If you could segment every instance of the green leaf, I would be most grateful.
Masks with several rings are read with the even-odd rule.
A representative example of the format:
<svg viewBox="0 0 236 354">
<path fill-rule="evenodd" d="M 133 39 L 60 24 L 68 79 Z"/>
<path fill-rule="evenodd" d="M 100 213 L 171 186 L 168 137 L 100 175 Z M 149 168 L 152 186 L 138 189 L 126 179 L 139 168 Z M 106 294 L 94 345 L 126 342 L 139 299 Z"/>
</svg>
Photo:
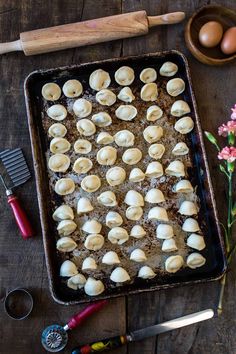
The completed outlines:
<svg viewBox="0 0 236 354">
<path fill-rule="evenodd" d="M 233 215 L 231 216 L 236 216 L 236 202 L 234 202 L 231 213 Z"/>
<path fill-rule="evenodd" d="M 228 176 L 228 175 L 223 165 L 219 164 L 220 171 L 224 173 Z"/>
<path fill-rule="evenodd" d="M 219 147 L 216 139 L 213 135 L 213 134 L 207 131 L 204 131 L 204 133 L 206 137 L 212 144 L 216 146 L 217 150 L 220 151 L 220 148 Z"/>
</svg>

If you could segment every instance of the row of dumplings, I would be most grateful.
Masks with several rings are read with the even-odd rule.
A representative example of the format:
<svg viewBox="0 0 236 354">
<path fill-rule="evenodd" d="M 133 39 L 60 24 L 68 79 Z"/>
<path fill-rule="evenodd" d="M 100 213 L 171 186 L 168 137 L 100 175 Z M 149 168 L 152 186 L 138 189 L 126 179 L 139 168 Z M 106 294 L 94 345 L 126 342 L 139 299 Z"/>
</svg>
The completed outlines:
<svg viewBox="0 0 236 354">
<path fill-rule="evenodd" d="M 92 72 L 89 78 L 89 85 L 93 90 L 98 91 L 108 88 L 111 82 L 111 79 L 109 73 L 101 69 L 98 69 Z M 134 70 L 128 66 L 124 66 L 115 71 L 115 80 L 119 85 L 123 86 L 127 86 L 131 85 L 135 78 Z M 65 82 L 62 88 L 63 93 L 66 97 L 71 98 L 79 97 L 83 91 L 83 87 L 80 81 L 73 79 Z M 45 99 L 50 101 L 54 101 L 58 100 L 61 96 L 62 92 L 60 86 L 54 83 L 48 83 L 43 86 L 42 91 L 42 95 Z M 152 83 L 157 79 L 157 71 L 153 68 L 145 68 L 140 74 L 140 79 L 143 83 L 147 84 Z M 177 65 L 171 62 L 167 62 L 162 65 L 159 71 L 160 75 L 168 77 L 174 76 L 177 73 L 178 69 Z"/>
<path fill-rule="evenodd" d="M 84 119 L 89 116 L 92 112 L 92 106 L 91 102 L 83 98 L 80 98 L 75 101 L 73 105 L 73 111 L 77 118 Z M 137 110 L 135 106 L 128 104 L 124 105 L 120 105 L 115 111 L 115 116 L 119 119 L 125 121 L 130 121 L 134 119 L 137 115 Z M 62 104 L 56 104 L 47 109 L 47 115 L 52 119 L 59 122 L 64 120 L 67 116 L 67 110 Z M 172 105 L 170 111 L 171 115 L 177 117 L 181 117 L 186 114 L 190 113 L 190 108 L 187 102 L 180 100 L 176 100 Z M 112 124 L 112 117 L 106 112 L 102 111 L 96 113 L 92 115 L 91 120 L 96 126 L 101 127 L 99 128 L 108 126 Z M 163 110 L 157 105 L 151 105 L 147 110 L 146 115 L 146 119 L 153 122 L 159 119 L 163 116 Z M 112 102 L 110 98 L 112 97 L 108 96 L 110 100 L 106 103 L 114 103 L 114 98 Z M 104 98 L 102 102 L 99 98 L 100 102 L 98 103 L 105 102 Z M 97 130 L 96 129 L 93 124 L 93 129 Z M 115 94 L 111 92 L 115 97 Z"/>
<path fill-rule="evenodd" d="M 60 270 L 60 276 L 68 278 L 67 282 L 67 286 L 72 289 L 76 290 L 84 288 L 85 293 L 90 296 L 95 296 L 101 294 L 105 289 L 103 282 L 92 277 L 88 277 L 87 281 L 83 274 L 79 273 L 77 267 L 71 260 L 67 260 L 62 263 Z M 179 255 L 175 255 L 167 258 L 165 262 L 165 270 L 170 273 L 174 273 L 181 269 L 184 265 L 184 261 L 183 257 Z M 111 272 L 110 276 L 110 280 L 115 283 L 120 285 L 131 280 L 131 278 L 127 271 L 122 267 L 118 266 Z M 186 265 L 192 269 L 195 269 L 204 265 L 206 260 L 200 253 L 194 252 L 189 255 L 186 260 Z M 139 278 L 148 279 L 152 279 L 157 275 L 150 266 L 145 265 L 140 268 L 137 275 Z M 115 252 L 110 251 L 104 255 L 102 261 L 106 264 L 115 264 L 119 263 L 119 258 Z M 83 263 L 82 270 L 90 269 L 96 269 L 96 262 L 94 266 L 95 261 L 89 256 Z M 132 252 L 134 257 L 140 259 L 140 256 L 143 256 L 141 250 L 137 249 Z"/>
<path fill-rule="evenodd" d="M 126 177 L 126 172 L 124 168 L 116 166 L 109 169 L 106 173 L 106 179 L 107 183 L 111 186 L 116 186 L 121 184 L 125 181 Z M 75 190 L 75 183 L 72 178 L 68 177 L 69 178 L 62 178 L 58 179 L 56 183 L 54 188 L 56 193 L 63 196 L 73 193 Z M 96 175 L 87 175 L 81 180 L 80 186 L 83 190 L 89 193 L 93 193 L 97 191 L 101 186 L 101 179 Z M 185 167 L 182 161 L 176 160 L 171 162 L 165 170 L 165 174 L 169 176 L 181 177 L 185 177 Z M 154 161 L 149 163 L 145 172 L 145 177 L 152 178 L 158 178 L 164 175 L 162 164 L 158 161 Z M 139 181 L 143 180 L 143 174 L 142 170 L 136 168 L 131 175 L 131 179 L 134 179 L 135 181 Z M 130 155 L 127 159 L 128 164 L 133 165 L 135 163 L 139 162 L 135 160 L 136 156 Z"/>
</svg>

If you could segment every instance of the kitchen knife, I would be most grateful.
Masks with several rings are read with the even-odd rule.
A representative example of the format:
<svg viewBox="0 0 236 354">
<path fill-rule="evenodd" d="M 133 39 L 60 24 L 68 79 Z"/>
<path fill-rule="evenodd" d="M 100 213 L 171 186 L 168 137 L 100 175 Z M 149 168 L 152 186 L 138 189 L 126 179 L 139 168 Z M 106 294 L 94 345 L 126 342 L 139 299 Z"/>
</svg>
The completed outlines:
<svg viewBox="0 0 236 354">
<path fill-rule="evenodd" d="M 183 327 L 206 320 L 212 318 L 214 315 L 214 311 L 211 309 L 207 309 L 202 311 L 194 313 L 152 326 L 137 330 L 124 335 L 108 338 L 98 342 L 75 348 L 72 350 L 71 354 L 84 354 L 95 353 L 99 352 L 106 351 L 117 348 L 128 342 L 138 341 L 143 339 L 176 329 Z"/>
<path fill-rule="evenodd" d="M 150 27 L 161 25 L 180 23 L 185 17 L 185 12 L 177 12 L 165 14 L 158 16 L 147 16 L 146 10 L 128 13 L 101 18 L 80 22 L 24 32 L 20 34 L 20 39 L 12 42 L 0 43 L 0 54 L 2 54 L 14 51 L 22 51 L 28 56 L 82 46 L 119 39 L 137 36 L 147 34 Z"/>
</svg>

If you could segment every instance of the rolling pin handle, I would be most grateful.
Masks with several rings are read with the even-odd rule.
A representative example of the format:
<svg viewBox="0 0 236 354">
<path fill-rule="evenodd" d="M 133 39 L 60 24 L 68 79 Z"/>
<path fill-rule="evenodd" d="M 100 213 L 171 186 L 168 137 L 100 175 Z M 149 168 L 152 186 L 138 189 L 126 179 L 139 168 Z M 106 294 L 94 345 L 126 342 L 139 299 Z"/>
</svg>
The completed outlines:
<svg viewBox="0 0 236 354">
<path fill-rule="evenodd" d="M 148 22 L 149 28 L 152 27 L 159 26 L 157 25 L 162 25 L 175 24 L 183 21 L 185 17 L 185 13 L 183 12 L 172 12 L 174 13 L 170 13 L 157 16 L 148 16 Z"/>
<path fill-rule="evenodd" d="M 22 51 L 23 49 L 21 44 L 21 40 L 19 39 L 20 40 L 12 41 L 13 42 L 0 43 L 0 55 L 3 54 L 15 51 Z"/>
</svg>

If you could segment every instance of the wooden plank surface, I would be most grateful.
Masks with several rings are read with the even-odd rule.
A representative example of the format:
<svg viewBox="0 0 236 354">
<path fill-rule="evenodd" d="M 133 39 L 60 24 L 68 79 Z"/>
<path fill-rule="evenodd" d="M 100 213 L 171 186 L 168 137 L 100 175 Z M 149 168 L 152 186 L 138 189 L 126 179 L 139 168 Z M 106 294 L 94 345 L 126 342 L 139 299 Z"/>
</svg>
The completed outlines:
<svg viewBox="0 0 236 354">
<path fill-rule="evenodd" d="M 229 115 L 231 106 L 235 103 L 235 85 L 236 63 L 221 68 L 205 66 L 196 61 L 185 48 L 183 36 L 183 24 L 167 28 L 163 27 L 151 30 L 149 36 L 113 42 L 32 57 L 26 57 L 21 53 L 11 53 L 0 57 L 0 149 L 22 146 L 32 172 L 33 171 L 23 94 L 23 80 L 28 73 L 38 68 L 46 68 L 114 57 L 152 52 L 159 50 L 176 48 L 185 53 L 189 59 L 202 127 L 217 133 L 217 128 Z M 37 206 L 34 178 L 18 191 L 19 197 L 23 199 L 37 231 L 37 237 L 29 241 L 22 241 L 12 220 L 2 188 L 0 195 L 0 213 L 1 217 L 0 238 L 0 319 L 1 323 L 0 354 L 19 354 L 44 353 L 40 343 L 40 335 L 43 328 L 52 323 L 64 323 L 80 306 L 68 308 L 55 304 L 49 295 Z M 108 307 L 92 318 L 82 327 L 71 333 L 68 348 L 64 353 L 68 353 L 75 344 L 132 330 L 195 311 L 214 306 L 216 302 L 219 288 L 218 283 L 200 285 L 138 295 L 112 300 Z M 149 14 L 155 14 L 174 11 L 186 11 L 187 17 L 197 8 L 212 1 L 198 0 L 164 0 L 123 0 L 53 0 L 49 1 L 17 0 L 0 0 L 0 38 L 1 42 L 17 39 L 20 32 L 36 28 L 45 27 L 142 9 L 146 9 Z M 113 352 L 119 354 L 209 354 L 236 353 L 236 342 L 234 333 L 236 328 L 235 315 L 236 308 L 234 299 L 236 295 L 235 280 L 236 274 L 234 261 L 229 278 L 229 282 L 226 290 L 224 314 L 221 318 L 186 328 L 138 343 L 133 343 L 128 346 Z M 10 320 L 3 311 L 3 298 L 8 291 L 20 285 L 31 290 L 35 301 L 34 311 L 29 319 L 21 322 Z M 226 194 L 224 177 L 218 172 L 214 149 L 210 145 L 206 144 L 221 219 L 225 217 Z M 235 9 L 235 0 L 213 1 Z"/>
</svg>

